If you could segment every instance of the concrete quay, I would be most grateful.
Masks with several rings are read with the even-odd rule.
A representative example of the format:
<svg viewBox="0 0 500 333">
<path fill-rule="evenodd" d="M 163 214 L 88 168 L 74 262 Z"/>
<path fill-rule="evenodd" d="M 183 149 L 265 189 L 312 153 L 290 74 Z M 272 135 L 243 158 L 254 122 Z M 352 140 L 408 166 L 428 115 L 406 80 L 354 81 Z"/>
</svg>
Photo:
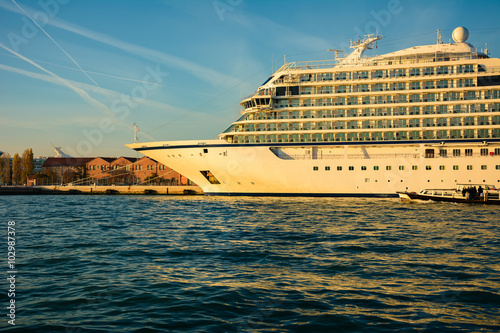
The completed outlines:
<svg viewBox="0 0 500 333">
<path fill-rule="evenodd" d="M 49 185 L 45 186 L 20 187 L 8 186 L 0 187 L 0 195 L 18 195 L 41 194 L 77 194 L 128 195 L 126 194 L 135 195 L 141 194 L 152 195 L 200 195 L 204 194 L 202 190 L 199 186 L 154 186 L 134 185 L 130 186 L 126 185 L 120 186 L 85 186 L 63 185 Z"/>
</svg>

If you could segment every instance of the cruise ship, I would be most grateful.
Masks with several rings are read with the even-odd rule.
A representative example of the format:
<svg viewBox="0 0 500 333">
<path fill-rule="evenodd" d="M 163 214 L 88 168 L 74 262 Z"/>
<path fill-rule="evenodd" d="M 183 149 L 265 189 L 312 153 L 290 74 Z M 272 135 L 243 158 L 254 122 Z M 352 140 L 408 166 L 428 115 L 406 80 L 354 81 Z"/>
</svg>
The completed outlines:
<svg viewBox="0 0 500 333">
<path fill-rule="evenodd" d="M 209 195 L 372 196 L 396 196 L 397 191 L 419 191 L 426 188 L 442 189 L 453 188 L 458 184 L 483 184 L 500 187 L 500 58 L 490 58 L 487 49 L 480 50 L 467 43 L 469 32 L 462 26 L 452 32 L 453 43 L 442 43 L 439 33 L 436 44 L 417 46 L 382 55 L 368 57 L 363 54 L 383 37 L 379 35 L 368 35 L 351 44 L 352 52 L 342 59 L 335 50 L 335 57 L 329 60 L 286 63 L 273 74 L 250 96 L 241 100 L 242 114 L 216 140 L 167 141 L 129 144 L 127 146 L 174 169 L 197 184 Z"/>
</svg>

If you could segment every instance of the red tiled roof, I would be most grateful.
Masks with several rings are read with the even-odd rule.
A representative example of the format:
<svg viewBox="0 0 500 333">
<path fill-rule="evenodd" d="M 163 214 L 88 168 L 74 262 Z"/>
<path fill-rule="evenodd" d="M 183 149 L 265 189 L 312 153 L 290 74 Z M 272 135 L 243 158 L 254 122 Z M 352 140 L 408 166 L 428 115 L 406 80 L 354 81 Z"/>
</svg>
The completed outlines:
<svg viewBox="0 0 500 333">
<path fill-rule="evenodd" d="M 118 158 L 112 157 L 94 157 L 96 158 L 92 158 L 92 160 L 99 159 L 99 158 L 109 163 L 110 163 L 117 159 Z"/>
<path fill-rule="evenodd" d="M 136 162 L 138 159 L 139 158 L 129 157 L 122 156 L 120 157 L 115 159 L 113 162 L 115 162 L 120 159 L 124 159 L 132 163 Z"/>
<path fill-rule="evenodd" d="M 83 157 L 79 158 L 69 157 L 50 157 L 43 163 L 42 167 L 60 167 L 65 166 L 70 167 L 74 167 L 86 164 L 87 163 L 94 159 L 95 158 L 87 158 Z"/>
</svg>

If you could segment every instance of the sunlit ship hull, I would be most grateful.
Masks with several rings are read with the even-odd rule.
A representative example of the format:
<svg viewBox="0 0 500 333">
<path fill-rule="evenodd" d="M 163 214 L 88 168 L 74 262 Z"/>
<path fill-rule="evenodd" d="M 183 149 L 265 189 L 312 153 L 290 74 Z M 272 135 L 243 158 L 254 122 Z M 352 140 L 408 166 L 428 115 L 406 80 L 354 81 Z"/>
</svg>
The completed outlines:
<svg viewBox="0 0 500 333">
<path fill-rule="evenodd" d="M 437 188 L 454 188 L 457 183 L 488 184 L 499 184 L 500 172 L 494 170 L 500 163 L 500 156 L 481 156 L 443 157 L 426 155 L 425 151 L 431 146 L 438 147 L 442 146 L 440 142 L 420 144 L 402 142 L 383 145 L 357 144 L 298 146 L 246 145 L 228 144 L 219 140 L 205 141 L 160 142 L 145 144 L 134 144 L 128 146 L 176 170 L 198 184 L 206 194 L 219 195 L 282 195 L 327 196 L 396 196 L 397 191 L 428 188 L 430 184 Z M 454 144 L 454 147 L 483 147 L 482 142 Z M 209 171 L 214 178 L 208 180 L 205 171 Z"/>
</svg>

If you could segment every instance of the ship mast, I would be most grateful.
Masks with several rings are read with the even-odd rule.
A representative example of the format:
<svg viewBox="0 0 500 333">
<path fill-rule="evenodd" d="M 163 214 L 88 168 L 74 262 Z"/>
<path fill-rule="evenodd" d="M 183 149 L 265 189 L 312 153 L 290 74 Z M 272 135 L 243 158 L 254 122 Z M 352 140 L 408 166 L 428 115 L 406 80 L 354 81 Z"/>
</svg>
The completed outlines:
<svg viewBox="0 0 500 333">
<path fill-rule="evenodd" d="M 345 63 L 357 63 L 361 58 L 364 52 L 368 49 L 372 49 L 373 44 L 377 41 L 385 37 L 378 34 L 374 37 L 374 34 L 366 35 L 363 40 L 359 38 L 357 42 L 350 41 L 350 48 L 355 50 L 349 54 L 344 60 Z"/>
</svg>

